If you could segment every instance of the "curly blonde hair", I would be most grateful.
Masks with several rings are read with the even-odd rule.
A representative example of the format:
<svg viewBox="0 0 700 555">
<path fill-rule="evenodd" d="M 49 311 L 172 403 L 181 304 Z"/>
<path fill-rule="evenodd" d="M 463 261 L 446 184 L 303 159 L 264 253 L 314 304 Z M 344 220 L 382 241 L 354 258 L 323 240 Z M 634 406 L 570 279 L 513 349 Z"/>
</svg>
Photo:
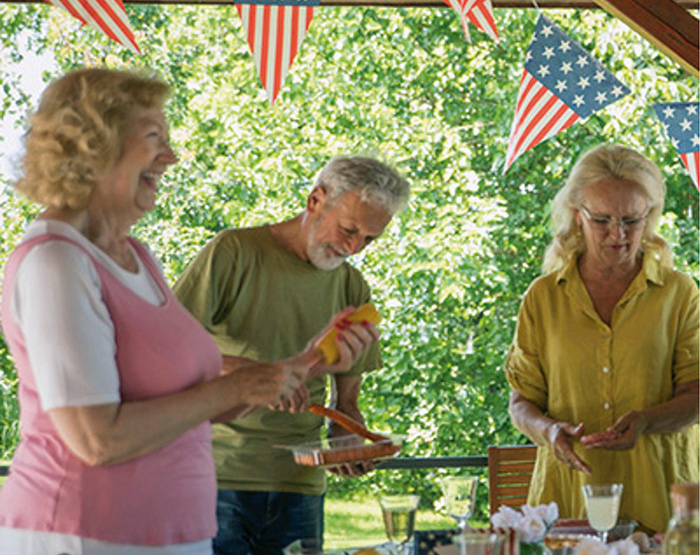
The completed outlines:
<svg viewBox="0 0 700 555">
<path fill-rule="evenodd" d="M 672 253 L 668 243 L 655 232 L 663 211 L 666 189 L 660 170 L 653 162 L 635 150 L 621 145 L 601 145 L 588 151 L 576 162 L 566 183 L 553 200 L 551 211 L 553 238 L 546 251 L 543 263 L 543 273 L 549 273 L 563 267 L 572 257 L 576 257 L 585 251 L 585 240 L 578 230 L 574 212 L 581 207 L 583 200 L 583 193 L 586 188 L 608 178 L 631 181 L 639 185 L 646 197 L 649 212 L 643 232 L 642 251 L 655 251 L 663 264 L 672 265 Z"/>
<path fill-rule="evenodd" d="M 43 205 L 57 208 L 80 209 L 84 207 L 100 175 L 117 161 L 122 154 L 125 125 L 134 109 L 162 107 L 170 91 L 170 87 L 156 76 L 124 71 L 92 68 L 72 71 L 49 85 L 42 95 L 39 107 L 30 119 L 30 126 L 25 136 L 25 153 L 22 166 L 23 175 L 14 187 L 30 199 Z"/>
</svg>

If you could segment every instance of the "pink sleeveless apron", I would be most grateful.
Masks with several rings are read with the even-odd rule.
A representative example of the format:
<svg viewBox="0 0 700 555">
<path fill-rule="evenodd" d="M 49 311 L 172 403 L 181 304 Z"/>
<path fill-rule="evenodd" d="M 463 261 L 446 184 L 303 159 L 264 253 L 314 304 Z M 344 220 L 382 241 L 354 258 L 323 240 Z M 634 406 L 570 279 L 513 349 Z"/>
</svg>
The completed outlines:
<svg viewBox="0 0 700 555">
<path fill-rule="evenodd" d="M 216 486 L 208 423 L 201 424 L 161 449 L 123 463 L 94 467 L 88 466 L 70 452 L 60 439 L 47 413 L 42 411 L 21 331 L 10 315 L 10 299 L 2 298 L 2 323 L 6 340 L 14 357 L 19 377 L 21 441 L 12 462 L 10 475 L 0 491 L 0 526 L 75 535 L 113 543 L 152 546 L 192 542 L 214 537 L 216 531 Z M 122 402 L 144 400 L 175 392 L 217 376 L 221 367 L 221 356 L 216 345 L 205 330 L 175 299 L 143 246 L 134 240 L 130 242 L 166 297 L 164 305 L 153 306 L 129 290 L 81 246 L 61 236 L 43 235 L 22 244 L 12 253 L 5 270 L 4 292 L 12 291 L 16 271 L 22 259 L 35 246 L 51 240 L 71 242 L 90 256 L 100 278 L 102 296 L 114 325 Z"/>
</svg>

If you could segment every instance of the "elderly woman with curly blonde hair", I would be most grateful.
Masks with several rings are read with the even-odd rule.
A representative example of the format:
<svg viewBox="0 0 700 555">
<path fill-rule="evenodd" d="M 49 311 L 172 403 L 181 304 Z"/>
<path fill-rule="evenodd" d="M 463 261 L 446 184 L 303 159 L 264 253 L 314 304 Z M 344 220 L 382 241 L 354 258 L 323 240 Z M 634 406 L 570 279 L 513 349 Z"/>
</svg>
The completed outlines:
<svg viewBox="0 0 700 555">
<path fill-rule="evenodd" d="M 544 258 L 544 275 L 531 284 L 521 305 L 515 336 L 506 361 L 506 374 L 511 387 L 510 415 L 515 426 L 539 446 L 528 502 L 536 504 L 557 501 L 562 518 L 585 518 L 582 484 L 623 483 L 620 515 L 634 519 L 647 531 L 664 531 L 670 516 L 669 488 L 673 482 L 698 481 L 698 288 L 691 278 L 673 269 L 670 248 L 656 231 L 664 206 L 665 188 L 659 168 L 636 151 L 619 145 L 602 145 L 586 153 L 576 163 L 567 182 L 552 204 L 554 236 Z"/>
<path fill-rule="evenodd" d="M 163 109 L 169 86 L 153 76 L 100 69 L 85 69 L 72 72 L 48 86 L 27 133 L 23 176 L 16 188 L 45 207 L 13 252 L 5 270 L 2 305 L 2 328 L 18 368 L 21 436 L 8 479 L 0 491 L 0 552 L 16 555 L 108 555 L 186 555 L 212 554 L 211 539 L 216 533 L 215 505 L 216 491 L 209 422 L 257 406 L 302 407 L 308 396 L 302 384 L 310 367 L 320 359 L 313 347 L 294 357 L 274 364 L 252 364 L 233 373 L 223 372 L 220 351 L 207 333 L 174 298 L 148 248 L 128 234 L 131 226 L 154 207 L 163 174 L 176 161 Z M 351 356 L 341 342 L 341 356 Z"/>
</svg>

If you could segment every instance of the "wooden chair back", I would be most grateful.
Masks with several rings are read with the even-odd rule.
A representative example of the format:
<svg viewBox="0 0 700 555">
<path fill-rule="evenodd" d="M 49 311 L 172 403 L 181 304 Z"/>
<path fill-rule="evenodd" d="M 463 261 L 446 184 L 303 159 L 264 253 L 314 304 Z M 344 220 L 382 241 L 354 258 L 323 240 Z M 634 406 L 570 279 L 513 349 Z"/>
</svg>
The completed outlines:
<svg viewBox="0 0 700 555">
<path fill-rule="evenodd" d="M 537 447 L 533 445 L 520 445 L 516 446 L 488 446 L 489 502 L 490 514 L 494 514 L 501 505 L 506 505 L 517 509 L 526 504 L 536 456 Z"/>
</svg>

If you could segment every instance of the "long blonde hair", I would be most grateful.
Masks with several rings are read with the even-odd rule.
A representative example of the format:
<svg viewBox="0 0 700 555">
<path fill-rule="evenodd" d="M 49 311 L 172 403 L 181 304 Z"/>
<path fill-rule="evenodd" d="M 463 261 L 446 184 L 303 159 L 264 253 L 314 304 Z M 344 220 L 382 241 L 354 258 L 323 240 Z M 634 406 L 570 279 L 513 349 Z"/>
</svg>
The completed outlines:
<svg viewBox="0 0 700 555">
<path fill-rule="evenodd" d="M 154 75 L 143 75 L 131 72 L 92 68 L 72 71 L 48 86 L 41 98 L 40 106 L 30 120 L 30 126 L 25 136 L 25 153 L 23 163 L 23 177 L 15 184 L 15 188 L 31 199 L 44 205 L 59 208 L 79 209 L 85 206 L 99 176 L 121 156 L 126 122 L 135 108 L 162 107 L 170 87 Z"/>
<path fill-rule="evenodd" d="M 585 243 L 582 235 L 578 231 L 574 210 L 579 209 L 582 204 L 584 190 L 588 187 L 609 178 L 631 181 L 639 185 L 644 192 L 647 200 L 648 215 L 643 232 L 642 251 L 655 250 L 663 264 L 672 265 L 672 252 L 666 241 L 655 232 L 663 211 L 666 189 L 660 170 L 653 162 L 635 150 L 621 145 L 601 145 L 588 151 L 576 162 L 566 183 L 553 200 L 551 210 L 553 238 L 546 251 L 542 267 L 545 274 L 562 268 L 572 257 L 578 257 L 585 249 Z"/>
</svg>

